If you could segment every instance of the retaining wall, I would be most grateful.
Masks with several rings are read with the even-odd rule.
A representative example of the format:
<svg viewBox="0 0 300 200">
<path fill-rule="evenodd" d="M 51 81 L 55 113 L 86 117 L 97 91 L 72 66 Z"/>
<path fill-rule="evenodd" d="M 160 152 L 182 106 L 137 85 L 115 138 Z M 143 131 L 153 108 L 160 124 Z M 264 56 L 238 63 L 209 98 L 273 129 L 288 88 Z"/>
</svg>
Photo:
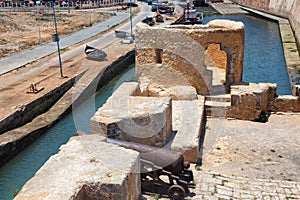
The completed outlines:
<svg viewBox="0 0 300 200">
<path fill-rule="evenodd" d="M 24 122 L 29 115 L 32 115 L 31 119 L 32 121 L 24 125 L 20 124 L 18 128 L 11 126 L 10 129 L 15 128 L 0 135 L 0 167 L 30 144 L 41 135 L 43 134 L 60 119 L 72 110 L 72 106 L 77 106 L 92 95 L 102 87 L 106 85 L 107 83 L 125 70 L 124 66 L 134 63 L 135 53 L 131 51 L 120 57 L 106 67 L 93 77 L 84 77 L 89 80 L 75 87 L 71 88 L 74 83 L 74 78 L 66 84 L 64 84 L 32 103 L 32 105 L 26 105 L 25 108 L 29 106 L 32 109 L 25 109 L 20 113 L 15 114 L 20 118 L 19 120 Z M 44 112 L 47 110 L 37 112 L 41 106 L 42 105 L 50 110 Z M 73 96 L 75 92 L 78 96 Z M 79 83 L 77 79 L 75 83 Z M 10 124 L 7 120 L 6 124 Z M 78 91 L 74 92 L 74 90 Z"/>
<path fill-rule="evenodd" d="M 232 0 L 235 2 L 241 5 L 270 13 L 271 14 L 279 16 L 286 18 L 288 18 L 293 29 L 296 40 L 297 40 L 298 48 L 300 47 L 300 1 L 298 0 Z"/>
</svg>

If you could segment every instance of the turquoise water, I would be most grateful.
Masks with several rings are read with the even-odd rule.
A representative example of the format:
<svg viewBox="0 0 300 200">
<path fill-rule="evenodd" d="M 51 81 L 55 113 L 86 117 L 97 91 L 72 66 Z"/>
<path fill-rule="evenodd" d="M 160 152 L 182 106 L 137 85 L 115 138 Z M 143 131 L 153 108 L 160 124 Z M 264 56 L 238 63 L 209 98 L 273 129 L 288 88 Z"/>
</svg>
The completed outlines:
<svg viewBox="0 0 300 200">
<path fill-rule="evenodd" d="M 74 135 L 79 130 L 89 133 L 89 119 L 95 113 L 97 108 L 101 107 L 112 93 L 122 82 L 134 79 L 134 68 L 133 68 L 109 84 L 96 95 L 87 100 L 84 104 L 65 117 L 31 145 L 6 164 L 0 170 L 0 200 L 9 200 L 13 198 L 15 192 L 19 190 L 49 158 L 52 155 L 57 153 L 60 146 L 68 141 L 70 137 Z M 278 84 L 278 94 L 290 94 L 291 92 L 282 49 L 278 27 L 277 23 L 262 19 L 257 18 L 250 16 L 213 16 L 204 18 L 204 23 L 217 18 L 231 19 L 237 21 L 243 21 L 245 25 L 245 55 L 243 80 L 247 82 L 274 82 Z"/>
<path fill-rule="evenodd" d="M 8 200 L 13 199 L 14 193 L 18 191 L 36 172 L 48 159 L 52 155 L 57 153 L 60 146 L 68 141 L 70 137 L 74 135 L 79 129 L 87 133 L 90 131 L 89 122 L 90 117 L 95 113 L 97 108 L 101 107 L 116 88 L 123 82 L 133 80 L 135 75 L 134 68 L 131 67 L 130 69 L 103 88 L 97 95 L 90 98 L 82 105 L 71 113 L 64 117 L 61 121 L 51 128 L 42 136 L 28 147 L 3 166 L 0 170 L 0 200 Z"/>
<path fill-rule="evenodd" d="M 286 94 L 291 94 L 291 88 L 285 62 L 279 29 L 277 22 L 267 20 L 262 18 L 258 18 L 250 15 L 242 15 L 240 16 L 213 16 L 205 17 L 203 21 L 204 24 L 214 19 L 227 19 L 235 21 L 241 21 L 244 23 L 245 31 L 244 64 L 243 69 L 243 81 L 248 82 L 252 82 L 257 83 L 262 82 L 277 83 L 277 93 L 281 95 Z"/>
</svg>

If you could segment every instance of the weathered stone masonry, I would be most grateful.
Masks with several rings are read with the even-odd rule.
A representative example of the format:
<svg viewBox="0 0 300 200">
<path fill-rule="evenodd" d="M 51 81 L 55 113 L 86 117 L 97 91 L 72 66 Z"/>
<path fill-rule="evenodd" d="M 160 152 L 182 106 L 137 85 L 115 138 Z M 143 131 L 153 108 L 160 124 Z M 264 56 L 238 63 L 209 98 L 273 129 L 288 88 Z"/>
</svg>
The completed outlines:
<svg viewBox="0 0 300 200">
<path fill-rule="evenodd" d="M 185 26 L 181 25 L 161 27 L 148 27 L 142 24 L 138 25 L 136 31 L 136 74 L 139 80 L 142 84 L 146 82 L 152 83 L 168 87 L 180 85 L 192 86 L 196 88 L 198 94 L 207 94 L 212 92 L 212 71 L 207 69 L 204 63 L 204 53 L 209 44 L 220 44 L 221 50 L 225 51 L 227 55 L 226 78 L 225 85 L 228 90 L 231 84 L 237 84 L 242 82 L 242 70 L 244 54 L 244 27 L 242 23 L 225 20 L 213 20 L 208 25 L 192 26 Z"/>
</svg>

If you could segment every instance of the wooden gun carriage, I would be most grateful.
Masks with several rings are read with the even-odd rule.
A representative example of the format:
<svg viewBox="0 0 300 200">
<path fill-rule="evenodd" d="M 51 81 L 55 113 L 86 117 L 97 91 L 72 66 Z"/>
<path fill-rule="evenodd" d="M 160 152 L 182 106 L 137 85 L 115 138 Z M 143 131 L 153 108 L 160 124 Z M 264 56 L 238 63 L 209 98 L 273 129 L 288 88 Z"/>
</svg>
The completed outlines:
<svg viewBox="0 0 300 200">
<path fill-rule="evenodd" d="M 169 149 L 164 148 L 160 148 L 142 144 L 131 142 L 123 141 L 115 139 L 108 138 L 106 141 L 120 146 L 140 152 L 141 166 L 141 179 L 142 189 L 147 186 L 158 185 L 164 187 L 168 192 L 169 197 L 172 199 L 184 199 L 189 192 L 189 185 L 192 180 L 193 182 L 193 172 L 188 169 L 191 163 L 184 161 L 183 154 Z M 162 177 L 167 177 L 169 180 L 162 179 Z"/>
</svg>

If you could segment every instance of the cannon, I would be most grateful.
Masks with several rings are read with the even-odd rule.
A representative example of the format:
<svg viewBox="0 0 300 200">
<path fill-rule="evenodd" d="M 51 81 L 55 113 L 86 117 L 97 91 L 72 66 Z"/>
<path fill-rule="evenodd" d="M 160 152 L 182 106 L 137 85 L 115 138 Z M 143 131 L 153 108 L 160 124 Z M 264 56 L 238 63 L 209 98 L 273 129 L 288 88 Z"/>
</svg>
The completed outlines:
<svg viewBox="0 0 300 200">
<path fill-rule="evenodd" d="M 140 152 L 141 168 L 141 181 L 142 189 L 148 186 L 154 185 L 158 185 L 164 187 L 168 192 L 170 199 L 184 199 L 187 194 L 189 194 L 189 186 L 193 179 L 193 172 L 189 170 L 190 164 L 188 161 L 184 161 L 183 155 L 182 153 L 165 148 L 160 148 L 133 142 L 123 141 L 111 138 L 107 138 L 106 142 L 115 144 L 125 148 L 134 150 Z M 168 180 L 163 179 L 160 177 L 167 177 Z"/>
</svg>

